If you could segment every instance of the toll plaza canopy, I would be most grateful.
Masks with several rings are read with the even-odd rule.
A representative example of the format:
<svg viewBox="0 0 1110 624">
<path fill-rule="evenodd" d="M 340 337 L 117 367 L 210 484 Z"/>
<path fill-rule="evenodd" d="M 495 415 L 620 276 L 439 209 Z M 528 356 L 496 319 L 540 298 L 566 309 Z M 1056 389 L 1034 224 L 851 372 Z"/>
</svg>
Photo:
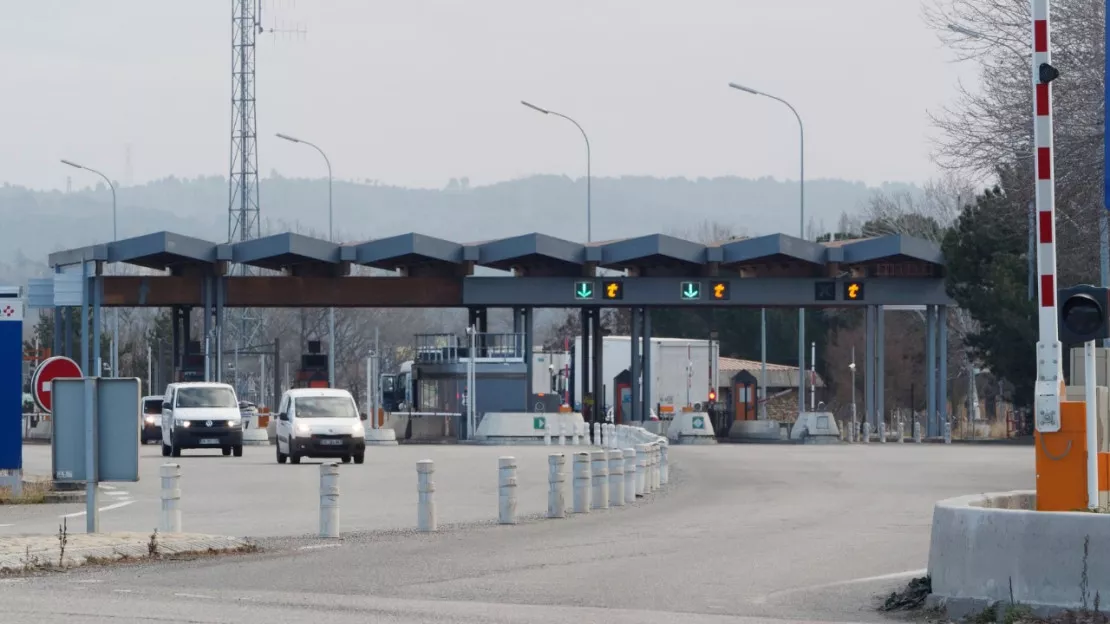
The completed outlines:
<svg viewBox="0 0 1110 624">
<path fill-rule="evenodd" d="M 216 243 L 169 232 L 157 233 L 53 253 L 48 258 L 57 275 L 87 272 L 101 285 L 101 305 L 108 307 L 204 306 L 213 287 L 222 307 L 422 307 L 757 306 L 951 305 L 943 284 L 944 260 L 937 244 L 909 236 L 897 235 L 819 243 L 779 234 L 705 244 L 661 234 L 584 244 L 535 233 L 476 243 L 458 243 L 413 232 L 359 243 L 339 244 L 291 232 L 235 243 Z M 145 275 L 105 275 L 104 264 L 127 264 L 162 273 Z M 396 272 L 392 275 L 372 276 L 354 274 L 357 266 Z M 475 266 L 510 272 L 512 276 L 475 276 Z M 257 269 L 243 276 L 230 269 L 235 264 Z"/>
</svg>

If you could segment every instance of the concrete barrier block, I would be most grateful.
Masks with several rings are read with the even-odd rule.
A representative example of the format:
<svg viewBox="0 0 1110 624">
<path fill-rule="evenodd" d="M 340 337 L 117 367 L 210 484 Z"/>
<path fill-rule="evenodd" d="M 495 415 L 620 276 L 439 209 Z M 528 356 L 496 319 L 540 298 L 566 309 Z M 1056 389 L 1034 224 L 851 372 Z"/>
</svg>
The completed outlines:
<svg viewBox="0 0 1110 624">
<path fill-rule="evenodd" d="M 668 428 L 666 437 L 673 442 L 681 444 L 716 444 L 716 438 L 713 426 L 708 413 L 702 412 L 682 412 L 676 413 Z M 650 443 L 655 435 L 643 429 L 639 429 L 643 436 L 638 443 Z"/>
</svg>

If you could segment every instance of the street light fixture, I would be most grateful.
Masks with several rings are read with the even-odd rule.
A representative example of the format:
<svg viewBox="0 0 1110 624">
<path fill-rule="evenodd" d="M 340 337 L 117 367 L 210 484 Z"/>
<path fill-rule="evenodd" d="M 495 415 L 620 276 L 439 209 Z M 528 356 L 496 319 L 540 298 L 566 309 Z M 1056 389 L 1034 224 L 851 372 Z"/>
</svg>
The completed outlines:
<svg viewBox="0 0 1110 624">
<path fill-rule="evenodd" d="M 731 81 L 729 87 L 753 95 L 765 97 L 776 101 L 788 107 L 795 117 L 799 127 L 800 150 L 799 154 L 800 164 L 800 176 L 799 180 L 800 196 L 800 218 L 799 237 L 805 240 L 805 156 L 804 125 L 802 119 L 796 109 L 786 100 L 778 97 Z M 805 413 L 805 383 L 804 379 L 805 357 L 805 308 L 799 308 L 799 330 L 798 357 L 799 377 L 798 388 L 799 414 Z M 765 322 L 762 331 L 766 332 Z"/>
<path fill-rule="evenodd" d="M 322 149 L 313 143 L 282 133 L 275 133 L 278 138 L 294 143 L 303 144 L 313 148 L 324 158 L 328 173 L 328 239 L 331 243 L 334 237 L 333 228 L 333 176 L 330 160 Z M 329 307 L 329 339 L 328 362 L 328 378 L 330 387 L 336 387 L 335 366 L 335 353 L 336 349 L 335 334 L 335 307 Z"/>
<path fill-rule="evenodd" d="M 117 198 L 115 186 L 106 175 L 99 171 L 66 159 L 60 159 L 60 162 L 68 166 L 94 173 L 103 179 L 110 189 L 112 196 L 112 220 L 113 228 L 112 243 L 118 240 Z M 119 308 L 113 308 L 112 337 L 110 355 L 110 365 L 112 374 L 119 376 L 118 361 L 119 329 Z"/>
<path fill-rule="evenodd" d="M 592 218 L 591 195 L 591 152 L 590 143 L 587 134 L 578 122 L 566 115 L 547 109 L 540 107 L 526 101 L 520 100 L 522 105 L 545 115 L 553 115 L 564 119 L 570 122 L 576 126 L 582 135 L 585 141 L 587 154 L 587 243 L 592 242 Z"/>
</svg>

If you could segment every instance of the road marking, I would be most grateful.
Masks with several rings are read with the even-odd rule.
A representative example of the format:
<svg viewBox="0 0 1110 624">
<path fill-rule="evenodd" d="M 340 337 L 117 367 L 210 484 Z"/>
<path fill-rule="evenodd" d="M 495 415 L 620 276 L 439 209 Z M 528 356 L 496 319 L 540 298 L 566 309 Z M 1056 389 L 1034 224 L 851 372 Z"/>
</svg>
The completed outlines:
<svg viewBox="0 0 1110 624">
<path fill-rule="evenodd" d="M 111 491 L 105 493 L 110 496 L 117 497 L 128 497 L 131 495 L 125 491 Z"/>
<path fill-rule="evenodd" d="M 104 485 L 102 484 L 98 486 L 102 489 L 111 491 L 112 490 L 117 490 L 116 486 Z"/>
<path fill-rule="evenodd" d="M 311 550 L 338 547 L 342 544 L 323 544 L 321 545 L 314 545 L 299 547 L 298 550 Z"/>
<path fill-rule="evenodd" d="M 100 508 L 97 510 L 101 512 L 117 509 L 131 504 L 135 502 L 134 500 L 127 500 Z M 73 513 L 58 516 L 62 518 L 69 518 L 82 516 L 86 515 L 87 511 L 81 511 Z"/>
<path fill-rule="evenodd" d="M 173 595 L 177 597 L 188 598 L 211 599 L 214 597 L 204 595 L 184 593 L 176 593 Z"/>
<path fill-rule="evenodd" d="M 9 523 L 5 524 L 0 524 L 0 528 L 14 526 L 14 524 L 12 523 Z"/>
<path fill-rule="evenodd" d="M 127 589 L 113 589 L 112 591 L 116 593 L 132 593 L 133 590 Z"/>
<path fill-rule="evenodd" d="M 810 586 L 785 589 L 772 592 L 763 596 L 752 599 L 751 602 L 757 604 L 764 604 L 772 597 L 794 593 L 818 590 L 850 585 L 899 579 L 921 577 L 927 575 L 927 569 L 919 569 L 881 575 L 846 580 Z"/>
<path fill-rule="evenodd" d="M 71 582 L 81 584 L 91 584 L 102 583 L 103 581 L 99 579 L 82 579 L 80 580 L 75 580 Z"/>
</svg>

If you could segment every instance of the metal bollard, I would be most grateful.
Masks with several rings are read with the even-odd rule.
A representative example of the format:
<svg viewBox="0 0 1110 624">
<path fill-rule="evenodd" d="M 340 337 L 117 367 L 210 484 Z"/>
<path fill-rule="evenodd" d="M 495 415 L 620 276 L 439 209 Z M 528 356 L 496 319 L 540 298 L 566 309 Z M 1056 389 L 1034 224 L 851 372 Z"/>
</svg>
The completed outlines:
<svg viewBox="0 0 1110 624">
<path fill-rule="evenodd" d="M 645 494 L 647 466 L 647 447 L 643 444 L 638 444 L 635 446 L 636 460 L 636 479 L 635 492 L 637 496 L 642 496 Z"/>
<path fill-rule="evenodd" d="M 952 433 L 951 422 L 946 419 L 944 422 L 944 427 L 943 431 L 944 441 L 945 444 L 952 444 Z"/>
<path fill-rule="evenodd" d="M 870 442 L 871 426 L 870 422 L 863 423 L 862 443 L 867 444 L 871 443 Z"/>
<path fill-rule="evenodd" d="M 567 428 L 567 423 L 564 422 L 559 424 L 559 433 L 558 442 L 559 446 L 566 446 Z"/>
<path fill-rule="evenodd" d="M 660 446 L 660 485 L 666 485 L 669 481 L 669 466 L 668 459 L 669 445 L 663 442 Z"/>
<path fill-rule="evenodd" d="M 623 506 L 625 501 L 624 486 L 624 461 L 623 452 L 618 449 L 611 449 L 607 451 L 608 463 L 609 493 L 609 502 L 610 506 L 615 507 Z"/>
<path fill-rule="evenodd" d="M 516 492 L 517 484 L 517 465 L 515 457 L 509 456 L 503 456 L 498 459 L 499 475 L 498 483 L 499 515 L 499 524 L 516 524 L 516 518 L 517 496 Z"/>
<path fill-rule="evenodd" d="M 636 461 L 636 451 L 632 448 L 623 448 L 622 453 L 624 461 L 624 494 L 626 503 L 634 503 L 636 499 L 636 482 L 637 478 Z"/>
<path fill-rule="evenodd" d="M 543 437 L 545 446 L 550 446 L 552 441 L 551 438 L 551 429 L 549 420 L 546 418 L 544 418 Z"/>
<path fill-rule="evenodd" d="M 573 513 L 588 513 L 590 508 L 590 482 L 591 478 L 590 467 L 590 456 L 588 452 L 575 453 L 573 467 Z"/>
<path fill-rule="evenodd" d="M 421 532 L 433 532 L 437 530 L 434 496 L 435 487 L 432 478 L 434 471 L 434 462 L 430 460 L 421 460 L 417 462 L 418 484 L 418 507 L 417 530 Z"/>
<path fill-rule="evenodd" d="M 179 487 L 180 475 L 180 464 L 164 464 L 160 467 L 161 487 L 161 510 L 159 531 L 163 533 L 182 533 L 182 521 L 180 504 L 181 492 Z"/>
<path fill-rule="evenodd" d="M 608 509 L 609 504 L 607 454 L 606 450 L 596 450 L 591 452 L 592 499 L 591 502 L 591 509 Z"/>
<path fill-rule="evenodd" d="M 886 436 L 886 423 L 881 421 L 878 425 L 878 437 L 880 443 L 887 443 Z"/>
<path fill-rule="evenodd" d="M 903 444 L 905 443 L 904 434 L 904 421 L 899 420 L 898 425 L 898 443 Z"/>
<path fill-rule="evenodd" d="M 572 445 L 576 446 L 580 445 L 580 432 L 578 423 L 572 423 Z"/>
<path fill-rule="evenodd" d="M 334 462 L 320 464 L 320 502 L 319 537 L 326 538 L 339 538 L 339 464 Z"/>
<path fill-rule="evenodd" d="M 547 518 L 566 518 L 566 513 L 564 491 L 566 455 L 561 454 L 550 454 L 549 459 L 549 492 Z"/>
<path fill-rule="evenodd" d="M 918 422 L 915 417 L 912 427 L 914 442 L 919 444 L 922 443 L 921 427 L 919 422 Z"/>
</svg>

